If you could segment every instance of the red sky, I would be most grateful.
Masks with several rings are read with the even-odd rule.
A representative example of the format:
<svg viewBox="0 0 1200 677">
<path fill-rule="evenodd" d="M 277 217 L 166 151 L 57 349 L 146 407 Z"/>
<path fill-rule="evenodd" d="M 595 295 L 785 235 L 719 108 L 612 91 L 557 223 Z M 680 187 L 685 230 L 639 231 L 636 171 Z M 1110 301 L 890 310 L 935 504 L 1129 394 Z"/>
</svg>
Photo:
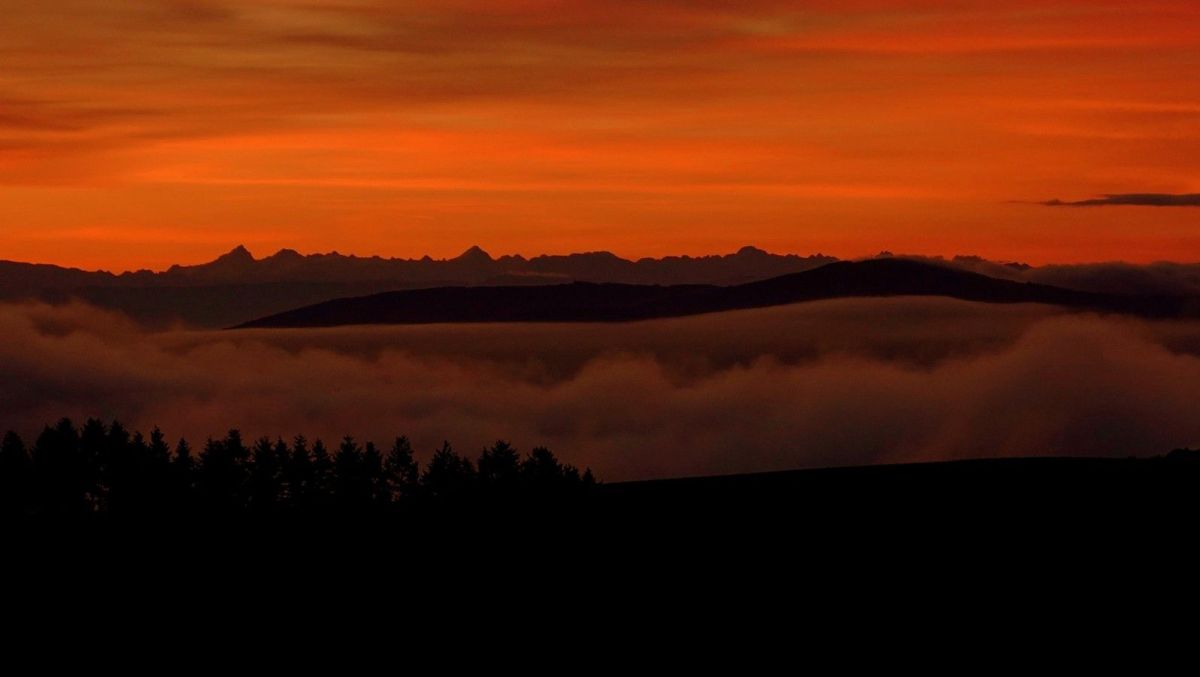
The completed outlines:
<svg viewBox="0 0 1200 677">
<path fill-rule="evenodd" d="M 0 0 L 0 258 L 124 270 L 206 260 L 240 242 L 261 255 L 280 248 L 403 256 L 452 256 L 476 242 L 497 255 L 608 249 L 625 256 L 727 252 L 749 243 L 771 250 L 856 256 L 886 250 L 933 254 L 969 253 L 1029 261 L 1200 259 L 1200 207 L 1047 207 L 1034 202 L 1118 193 L 1200 193 L 1200 4 L 1193 0 L 964 2 L 857 0 L 818 2 L 663 0 L 494 1 L 296 0 L 255 1 Z"/>
</svg>

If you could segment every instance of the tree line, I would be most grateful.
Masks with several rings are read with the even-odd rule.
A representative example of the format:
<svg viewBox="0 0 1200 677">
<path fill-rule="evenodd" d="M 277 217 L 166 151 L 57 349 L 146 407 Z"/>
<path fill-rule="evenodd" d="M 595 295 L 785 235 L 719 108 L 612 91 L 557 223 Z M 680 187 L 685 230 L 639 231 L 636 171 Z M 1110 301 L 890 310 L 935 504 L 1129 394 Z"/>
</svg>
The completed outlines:
<svg viewBox="0 0 1200 677">
<path fill-rule="evenodd" d="M 591 471 L 561 463 L 549 450 L 538 446 L 523 457 L 504 440 L 482 450 L 476 460 L 459 454 L 445 442 L 422 468 L 407 437 L 397 437 L 386 451 L 347 435 L 334 450 L 298 435 L 291 442 L 263 437 L 247 444 L 238 430 L 230 430 L 223 439 L 208 439 L 198 453 L 182 438 L 172 447 L 157 426 L 147 437 L 115 421 L 109 425 L 92 418 L 79 427 L 64 419 L 45 428 L 30 447 L 12 430 L 0 441 L 0 510 L 6 516 L 73 518 L 98 515 L 160 518 L 166 516 L 222 517 L 283 515 L 382 514 L 433 505 L 460 505 L 503 500 L 565 500 L 586 494 L 596 484 Z"/>
</svg>

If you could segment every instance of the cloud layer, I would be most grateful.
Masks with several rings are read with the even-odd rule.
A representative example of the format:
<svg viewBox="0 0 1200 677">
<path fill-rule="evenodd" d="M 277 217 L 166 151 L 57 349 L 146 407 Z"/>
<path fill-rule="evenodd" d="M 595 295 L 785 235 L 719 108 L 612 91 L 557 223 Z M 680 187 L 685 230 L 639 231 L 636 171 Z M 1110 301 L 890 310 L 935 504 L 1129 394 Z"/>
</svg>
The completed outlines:
<svg viewBox="0 0 1200 677">
<path fill-rule="evenodd" d="M 332 439 L 350 432 L 380 442 L 407 433 L 426 454 L 445 437 L 469 453 L 500 437 L 525 449 L 540 444 L 610 480 L 847 464 L 1021 454 L 1153 454 L 1200 441 L 1195 385 L 1200 379 L 1200 324 L 1156 324 L 1058 313 L 1032 306 L 997 307 L 934 299 L 839 301 L 669 321 L 597 327 L 543 325 L 345 329 L 309 331 L 148 334 L 111 315 L 83 306 L 7 306 L 0 308 L 0 426 L 30 434 L 59 415 L 117 417 L 143 429 L 155 424 L 195 442 L 233 425 L 254 436 L 304 434 Z"/>
<path fill-rule="evenodd" d="M 1182 194 L 1156 193 L 1131 193 L 1129 194 L 1106 194 L 1097 198 L 1075 201 L 1064 201 L 1057 199 L 1046 201 L 1040 204 L 1048 206 L 1083 207 L 1108 206 L 1141 206 L 1164 207 L 1200 207 L 1200 193 Z"/>
</svg>

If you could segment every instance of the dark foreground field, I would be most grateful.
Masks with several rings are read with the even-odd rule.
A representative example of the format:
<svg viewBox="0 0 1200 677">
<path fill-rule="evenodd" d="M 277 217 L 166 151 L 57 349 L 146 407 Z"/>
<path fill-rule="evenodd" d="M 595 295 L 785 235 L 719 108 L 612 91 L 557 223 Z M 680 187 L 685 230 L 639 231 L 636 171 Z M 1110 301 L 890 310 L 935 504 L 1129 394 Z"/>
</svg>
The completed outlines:
<svg viewBox="0 0 1200 677">
<path fill-rule="evenodd" d="M 891 538 L 904 533 L 976 537 L 988 533 L 1072 536 L 1111 532 L 1151 530 L 1185 525 L 1191 530 L 1200 505 L 1200 451 L 1180 450 L 1155 458 L 1008 458 L 835 468 L 614 483 L 576 484 L 550 490 L 539 488 L 483 489 L 446 496 L 425 495 L 380 507 L 327 505 L 323 507 L 265 513 L 251 509 L 211 511 L 202 504 L 186 511 L 62 516 L 9 515 L 9 525 L 57 530 L 66 527 L 98 530 L 170 526 L 183 533 L 331 534 L 346 536 L 368 532 L 379 545 L 402 544 L 407 538 L 438 536 L 462 539 L 507 537 L 578 541 L 595 538 L 708 539 L 743 539 L 765 535 L 784 540 L 838 535 L 867 538 Z"/>
<path fill-rule="evenodd" d="M 102 590 L 121 599 L 131 590 L 166 590 L 288 609 L 334 604 L 362 610 L 391 597 L 398 608 L 433 599 L 446 614 L 499 597 L 510 610 L 537 600 L 590 615 L 635 608 L 704 613 L 729 606 L 764 610 L 787 598 L 809 610 L 814 603 L 854 620 L 862 608 L 897 603 L 902 615 L 941 598 L 985 615 L 998 606 L 1071 599 L 1092 606 L 1110 604 L 1118 587 L 1134 597 L 1156 586 L 1175 587 L 1172 567 L 1188 560 L 1196 525 L 1200 453 L 1182 451 L 1148 459 L 1024 458 L 813 470 L 595 485 L 567 495 L 476 496 L 455 501 L 421 500 L 398 510 L 269 515 L 174 515 L 148 519 L 28 520 L 6 526 L 6 539 L 29 578 L 93 590 L 92 581 L 120 582 L 121 587 Z"/>
<path fill-rule="evenodd" d="M 683 527 L 711 526 L 733 530 L 770 524 L 797 533 L 827 533 L 846 529 L 866 533 L 900 530 L 962 532 L 983 528 L 1022 529 L 1036 532 L 1114 529 L 1139 522 L 1147 526 L 1192 518 L 1200 506 L 1200 452 L 1181 450 L 1159 458 L 1010 458 L 807 470 L 610 484 L 599 487 L 594 502 L 601 519 L 656 520 L 664 527 L 674 522 Z"/>
<path fill-rule="evenodd" d="M 1068 505 L 1077 511 L 1089 506 L 1136 511 L 1160 502 L 1200 499 L 1200 452 L 1179 450 L 1161 458 L 1135 458 L 1042 457 L 987 459 L 818 469 L 616 483 L 598 487 L 597 501 L 613 507 L 650 511 L 727 511 L 737 513 L 765 511 L 804 511 L 821 506 L 828 511 L 841 510 L 847 514 L 887 507 L 889 512 L 900 513 L 947 507 L 999 514 Z"/>
</svg>

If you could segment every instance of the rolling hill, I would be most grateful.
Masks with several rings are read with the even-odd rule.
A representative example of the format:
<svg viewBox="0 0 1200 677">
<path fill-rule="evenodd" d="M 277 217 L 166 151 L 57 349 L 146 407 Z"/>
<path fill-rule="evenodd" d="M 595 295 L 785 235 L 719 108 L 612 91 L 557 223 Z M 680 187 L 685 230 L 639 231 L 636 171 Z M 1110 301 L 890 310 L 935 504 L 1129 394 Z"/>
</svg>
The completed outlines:
<svg viewBox="0 0 1200 677">
<path fill-rule="evenodd" d="M 479 322 L 611 322 L 666 318 L 835 298 L 874 296 L 939 296 L 993 303 L 1043 303 L 1078 309 L 1170 318 L 1195 312 L 1195 301 L 1182 297 L 1101 294 L 995 278 L 943 265 L 898 258 L 882 258 L 855 262 L 836 262 L 811 270 L 734 286 L 696 285 L 642 285 L 579 283 L 534 286 L 446 287 L 392 292 L 332 300 L 272 315 L 240 325 L 236 328 L 321 327 L 357 324 L 402 324 Z"/>
</svg>

